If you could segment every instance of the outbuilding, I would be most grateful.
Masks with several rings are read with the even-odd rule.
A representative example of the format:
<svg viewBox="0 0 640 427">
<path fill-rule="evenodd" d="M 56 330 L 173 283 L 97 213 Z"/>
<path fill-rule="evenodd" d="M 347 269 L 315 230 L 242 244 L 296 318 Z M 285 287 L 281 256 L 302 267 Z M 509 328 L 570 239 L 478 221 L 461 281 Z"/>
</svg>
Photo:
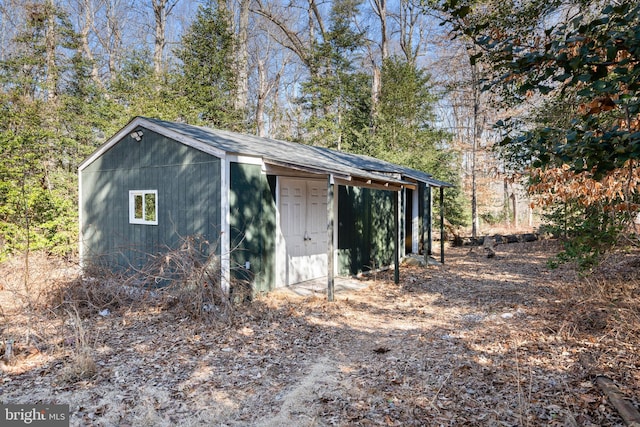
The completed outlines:
<svg viewBox="0 0 640 427">
<path fill-rule="evenodd" d="M 114 266 L 139 268 L 153 255 L 176 246 L 187 236 L 199 236 L 210 243 L 210 250 L 220 257 L 222 284 L 229 284 L 236 278 L 250 278 L 254 292 L 267 292 L 275 288 L 326 277 L 328 298 L 333 300 L 333 280 L 336 275 L 348 275 L 392 265 L 398 274 L 400 258 L 409 253 L 431 254 L 432 196 L 433 188 L 442 189 L 451 185 L 435 179 L 429 174 L 373 158 L 324 148 L 137 116 L 79 165 L 80 256 L 83 263 L 105 262 Z"/>
</svg>

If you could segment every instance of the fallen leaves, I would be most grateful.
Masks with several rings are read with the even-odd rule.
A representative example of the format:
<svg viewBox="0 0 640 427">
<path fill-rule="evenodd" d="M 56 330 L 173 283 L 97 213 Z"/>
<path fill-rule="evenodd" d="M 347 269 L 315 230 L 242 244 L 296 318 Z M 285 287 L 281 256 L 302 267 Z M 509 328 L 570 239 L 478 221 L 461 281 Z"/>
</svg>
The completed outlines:
<svg viewBox="0 0 640 427">
<path fill-rule="evenodd" d="M 550 255 L 548 241 L 502 246 L 499 260 L 467 256 L 467 248 L 450 249 L 443 267 L 408 267 L 402 270 L 400 286 L 393 284 L 392 277 L 380 277 L 363 290 L 338 295 L 334 304 L 317 297 L 306 298 L 277 293 L 260 298 L 238 312 L 233 322 L 199 323 L 166 311 L 148 310 L 143 306 L 84 319 L 83 326 L 96 366 L 95 376 L 61 381 L 60 374 L 68 363 L 72 347 L 39 346 L 36 352 L 17 342 L 19 367 L 2 373 L 0 393 L 6 402 L 54 401 L 71 405 L 73 425 L 296 425 L 511 425 L 621 425 L 621 419 L 591 380 L 596 373 L 609 375 L 627 397 L 640 395 L 640 364 L 637 290 L 612 286 L 603 301 L 589 295 L 570 270 L 548 271 L 544 259 Z M 26 318 L 14 313 L 2 334 L 22 337 Z M 619 270 L 635 263 L 630 259 L 612 266 Z M 59 325 L 59 319 L 39 317 L 37 321 Z M 68 324 L 60 333 L 64 337 L 70 333 Z M 42 325 L 41 330 L 52 331 L 52 325 Z M 625 283 L 629 283 L 629 272 L 624 272 Z"/>
</svg>

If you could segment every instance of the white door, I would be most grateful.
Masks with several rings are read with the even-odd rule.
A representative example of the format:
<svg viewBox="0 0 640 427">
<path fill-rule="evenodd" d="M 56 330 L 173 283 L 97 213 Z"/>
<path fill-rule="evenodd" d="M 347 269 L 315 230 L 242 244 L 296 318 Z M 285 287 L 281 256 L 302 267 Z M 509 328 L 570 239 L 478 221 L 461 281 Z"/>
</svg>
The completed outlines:
<svg viewBox="0 0 640 427">
<path fill-rule="evenodd" d="M 295 179 L 282 179 L 280 185 L 280 209 L 281 227 L 286 246 L 287 270 L 287 285 L 322 277 L 327 275 L 327 252 L 328 248 L 327 239 L 327 185 L 325 181 L 310 181 Z"/>
</svg>

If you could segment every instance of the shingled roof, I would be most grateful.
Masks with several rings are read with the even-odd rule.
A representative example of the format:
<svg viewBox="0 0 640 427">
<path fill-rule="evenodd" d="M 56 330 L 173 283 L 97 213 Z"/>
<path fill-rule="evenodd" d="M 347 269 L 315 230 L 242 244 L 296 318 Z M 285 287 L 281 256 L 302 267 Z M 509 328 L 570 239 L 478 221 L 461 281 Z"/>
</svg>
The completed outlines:
<svg viewBox="0 0 640 427">
<path fill-rule="evenodd" d="M 146 128 L 172 138 L 177 138 L 182 142 L 210 152 L 260 157 L 265 163 L 277 166 L 298 169 L 313 173 L 324 174 L 332 174 L 346 180 L 355 178 L 398 185 L 409 185 L 421 182 L 433 187 L 451 187 L 451 184 L 436 179 L 427 173 L 381 160 L 376 158 L 286 141 L 214 129 L 182 123 L 165 121 L 151 118 L 136 117 L 80 165 L 80 171 L 125 136 L 139 127 Z M 209 146 L 213 151 L 205 149 Z"/>
</svg>

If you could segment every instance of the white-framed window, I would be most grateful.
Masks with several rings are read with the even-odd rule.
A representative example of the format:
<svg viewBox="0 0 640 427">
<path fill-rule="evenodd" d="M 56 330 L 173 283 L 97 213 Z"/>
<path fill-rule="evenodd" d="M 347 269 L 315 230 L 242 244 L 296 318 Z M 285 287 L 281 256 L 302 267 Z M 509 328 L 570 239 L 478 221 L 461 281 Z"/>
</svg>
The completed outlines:
<svg viewBox="0 0 640 427">
<path fill-rule="evenodd" d="M 157 190 L 129 190 L 129 222 L 135 224 L 158 225 L 158 209 Z"/>
</svg>

